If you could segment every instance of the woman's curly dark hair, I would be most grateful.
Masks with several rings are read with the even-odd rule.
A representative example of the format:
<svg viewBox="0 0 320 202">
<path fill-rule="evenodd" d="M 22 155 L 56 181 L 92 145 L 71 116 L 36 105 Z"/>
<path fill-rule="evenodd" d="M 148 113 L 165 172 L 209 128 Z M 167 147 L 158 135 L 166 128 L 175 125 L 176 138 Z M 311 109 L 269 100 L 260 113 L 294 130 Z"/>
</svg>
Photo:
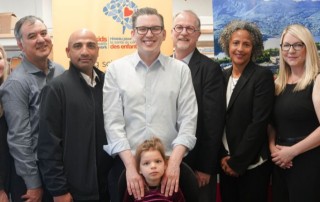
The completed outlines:
<svg viewBox="0 0 320 202">
<path fill-rule="evenodd" d="M 220 35 L 219 42 L 219 43 L 226 55 L 230 56 L 229 53 L 229 43 L 231 39 L 232 34 L 236 31 L 239 30 L 244 30 L 248 31 L 251 37 L 253 46 L 251 58 L 254 61 L 260 56 L 262 55 L 264 49 L 262 35 L 260 30 L 255 23 L 239 20 L 234 20 L 229 23 L 229 24 L 225 26 Z"/>
</svg>

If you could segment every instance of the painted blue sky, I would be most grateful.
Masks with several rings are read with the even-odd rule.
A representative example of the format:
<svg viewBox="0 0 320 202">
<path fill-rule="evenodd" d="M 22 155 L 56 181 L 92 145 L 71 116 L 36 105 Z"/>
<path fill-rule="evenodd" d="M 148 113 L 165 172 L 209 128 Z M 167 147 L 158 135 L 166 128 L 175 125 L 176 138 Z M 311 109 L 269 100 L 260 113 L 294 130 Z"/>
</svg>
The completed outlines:
<svg viewBox="0 0 320 202">
<path fill-rule="evenodd" d="M 320 0 L 213 0 L 213 15 L 214 35 L 215 55 L 222 51 L 221 50 L 217 41 L 221 31 L 225 25 L 234 19 L 241 19 L 255 22 L 260 28 L 266 41 L 269 39 L 279 38 L 284 28 L 290 24 L 298 23 L 308 27 L 313 34 L 318 39 L 320 36 Z"/>
</svg>

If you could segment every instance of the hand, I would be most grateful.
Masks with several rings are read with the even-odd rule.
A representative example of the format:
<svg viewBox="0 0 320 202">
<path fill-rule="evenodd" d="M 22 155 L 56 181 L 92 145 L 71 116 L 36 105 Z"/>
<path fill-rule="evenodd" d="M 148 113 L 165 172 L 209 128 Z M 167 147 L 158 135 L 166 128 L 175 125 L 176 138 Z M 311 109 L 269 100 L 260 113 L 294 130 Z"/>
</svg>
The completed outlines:
<svg viewBox="0 0 320 202">
<path fill-rule="evenodd" d="M 40 188 L 32 189 L 27 189 L 27 190 L 26 194 L 21 197 L 25 202 L 41 202 L 42 200 L 43 190 L 40 186 Z"/>
<path fill-rule="evenodd" d="M 166 196 L 172 196 L 173 194 L 173 192 L 178 192 L 179 186 L 180 167 L 180 164 L 179 164 L 173 160 L 169 161 L 171 160 L 169 159 L 167 168 L 165 173 L 162 179 L 161 184 L 161 193 L 165 195 Z"/>
<path fill-rule="evenodd" d="M 270 144 L 269 143 L 269 147 L 271 154 L 278 152 L 279 150 L 274 143 L 272 145 Z"/>
<path fill-rule="evenodd" d="M 211 175 L 195 170 L 195 174 L 200 188 L 201 187 L 206 186 L 208 183 L 209 185 Z"/>
<path fill-rule="evenodd" d="M 73 202 L 73 199 L 70 193 L 69 193 L 59 196 L 54 197 L 54 202 Z"/>
<path fill-rule="evenodd" d="M 130 195 L 134 194 L 134 198 L 140 200 L 143 196 L 144 198 L 144 187 L 145 187 L 143 178 L 142 177 L 137 171 L 135 167 L 130 167 L 132 168 L 127 168 L 126 171 L 127 189 L 129 194 Z"/>
<path fill-rule="evenodd" d="M 272 158 L 272 160 L 275 164 L 284 169 L 287 169 L 293 167 L 292 160 L 295 156 L 295 152 L 293 151 L 292 147 L 276 145 L 276 147 L 278 150 L 278 151 L 271 154 Z"/>
<path fill-rule="evenodd" d="M 226 174 L 227 175 L 234 177 L 238 177 L 240 175 L 234 171 L 228 164 L 227 162 L 230 158 L 230 156 L 225 156 L 227 157 L 222 158 L 221 163 L 221 167 Z"/>
<path fill-rule="evenodd" d="M 0 190 L 0 202 L 9 202 L 8 196 L 7 195 L 5 191 L 4 190 Z"/>
</svg>

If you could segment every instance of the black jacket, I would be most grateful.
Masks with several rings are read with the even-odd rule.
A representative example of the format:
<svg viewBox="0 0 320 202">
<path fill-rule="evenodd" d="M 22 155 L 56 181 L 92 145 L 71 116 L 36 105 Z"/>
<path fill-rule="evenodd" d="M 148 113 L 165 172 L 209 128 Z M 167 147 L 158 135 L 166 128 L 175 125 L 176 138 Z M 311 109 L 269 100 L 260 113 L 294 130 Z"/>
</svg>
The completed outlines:
<svg viewBox="0 0 320 202">
<path fill-rule="evenodd" d="M 269 155 L 267 132 L 267 125 L 272 111 L 274 98 L 274 82 L 272 73 L 269 69 L 261 67 L 251 62 L 249 62 L 238 81 L 234 89 L 227 108 L 226 115 L 226 121 L 225 125 L 226 135 L 230 152 L 230 157 L 228 163 L 231 168 L 239 174 L 243 174 L 251 164 L 257 163 L 260 157 L 267 159 Z M 233 69 L 231 68 L 224 71 L 225 78 L 227 84 Z M 227 155 L 224 149 L 223 156 Z"/>
<path fill-rule="evenodd" d="M 193 150 L 189 152 L 189 153 L 184 160 L 193 170 L 197 170 L 211 175 L 217 173 L 216 164 L 218 160 L 218 155 L 221 144 L 221 139 L 224 125 L 225 109 L 224 80 L 220 65 L 198 51 L 196 48 L 189 63 L 189 67 L 191 71 L 194 88 L 198 105 L 198 115 L 196 135 L 197 141 Z"/>
<path fill-rule="evenodd" d="M 7 142 L 7 134 L 8 128 L 4 117 L 3 114 L 0 118 L 0 190 L 3 190 L 8 191 L 8 187 L 10 172 L 10 157 L 9 150 Z"/>
<path fill-rule="evenodd" d="M 99 191 L 106 191 L 107 183 L 107 175 L 112 163 L 112 158 L 103 151 L 103 145 L 107 144 L 106 136 L 104 128 L 102 105 L 102 90 L 104 78 L 104 74 L 94 67 L 94 69 L 100 78 L 95 88 L 90 87 L 85 81 L 78 70 L 71 64 L 69 69 L 43 88 L 40 109 L 40 128 L 38 144 L 38 151 L 39 167 L 44 181 L 47 188 L 53 196 L 58 196 L 70 192 L 72 196 L 75 200 L 97 200 L 99 197 Z"/>
</svg>

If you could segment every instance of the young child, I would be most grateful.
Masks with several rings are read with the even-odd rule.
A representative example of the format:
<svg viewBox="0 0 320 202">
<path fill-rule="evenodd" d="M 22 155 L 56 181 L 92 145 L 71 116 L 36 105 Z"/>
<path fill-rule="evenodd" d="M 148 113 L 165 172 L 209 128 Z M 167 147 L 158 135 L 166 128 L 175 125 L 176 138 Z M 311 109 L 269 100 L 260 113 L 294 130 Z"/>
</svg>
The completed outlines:
<svg viewBox="0 0 320 202">
<path fill-rule="evenodd" d="M 123 202 L 146 202 L 150 201 L 157 202 L 155 201 L 168 202 L 185 202 L 184 196 L 180 190 L 172 195 L 167 197 L 162 194 L 160 189 L 161 187 L 161 180 L 163 175 L 164 175 L 167 163 L 164 150 L 164 146 L 159 138 L 153 137 L 152 139 L 146 140 L 137 148 L 135 157 L 137 164 L 137 169 L 142 176 L 144 177 L 146 186 L 145 187 L 145 196 L 140 200 L 134 199 L 133 195 L 130 196 L 126 190 L 125 196 Z"/>
</svg>

